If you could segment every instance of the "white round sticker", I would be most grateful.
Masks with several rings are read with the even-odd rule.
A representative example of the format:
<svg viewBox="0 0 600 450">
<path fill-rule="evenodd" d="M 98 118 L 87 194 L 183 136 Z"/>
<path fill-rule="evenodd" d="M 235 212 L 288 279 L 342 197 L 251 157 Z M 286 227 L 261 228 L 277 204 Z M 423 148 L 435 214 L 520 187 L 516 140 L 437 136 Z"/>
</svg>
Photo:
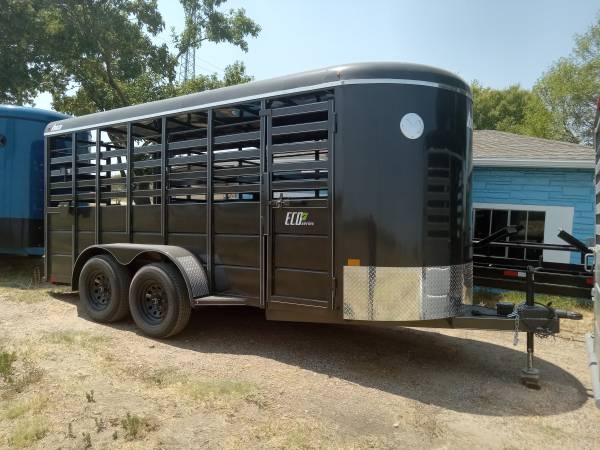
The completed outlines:
<svg viewBox="0 0 600 450">
<path fill-rule="evenodd" d="M 423 134 L 424 128 L 424 123 L 422 119 L 418 114 L 414 113 L 406 113 L 402 118 L 400 122 L 400 128 L 403 134 L 409 139 L 418 139 Z"/>
</svg>

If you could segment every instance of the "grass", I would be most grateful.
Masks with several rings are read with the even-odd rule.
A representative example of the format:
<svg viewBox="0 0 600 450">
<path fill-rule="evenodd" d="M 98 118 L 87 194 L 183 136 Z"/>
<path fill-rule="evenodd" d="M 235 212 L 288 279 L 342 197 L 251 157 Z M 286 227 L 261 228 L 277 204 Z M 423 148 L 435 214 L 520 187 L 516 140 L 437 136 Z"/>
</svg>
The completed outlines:
<svg viewBox="0 0 600 450">
<path fill-rule="evenodd" d="M 39 368 L 28 358 L 19 358 L 16 352 L 8 352 L 0 349 L 0 379 L 5 382 L 0 385 L 2 397 L 22 392 L 26 387 L 41 380 L 44 372 Z"/>
<path fill-rule="evenodd" d="M 497 302 L 501 301 L 512 302 L 516 304 L 521 303 L 525 301 L 525 293 L 518 291 L 506 291 L 483 288 L 477 288 L 474 293 L 474 303 L 484 303 L 489 307 L 493 307 Z M 542 294 L 535 294 L 535 301 L 544 304 L 552 303 L 552 306 L 556 308 L 589 311 L 593 310 L 593 303 L 591 299 L 576 298 L 557 296 Z"/>
<path fill-rule="evenodd" d="M 238 437 L 230 439 L 227 443 L 226 447 L 237 450 L 249 448 L 307 449 L 322 448 L 351 448 L 348 446 L 343 446 L 336 442 L 332 441 L 332 437 L 327 429 L 322 425 L 309 420 L 279 417 L 257 425 L 251 428 Z"/>
<path fill-rule="evenodd" d="M 19 423 L 14 429 L 9 438 L 10 447 L 14 449 L 19 449 L 27 447 L 40 440 L 48 433 L 48 427 L 45 421 L 40 418 L 34 418 L 20 423 Z"/>
<path fill-rule="evenodd" d="M 22 417 L 28 413 L 34 414 L 38 414 L 46 408 L 49 400 L 47 396 L 41 395 L 37 395 L 28 400 L 14 403 L 8 406 L 3 415 L 6 418 L 12 420 Z"/>
<path fill-rule="evenodd" d="M 121 425 L 125 433 L 125 439 L 130 440 L 139 439 L 146 435 L 146 433 L 158 429 L 158 423 L 155 419 L 148 417 L 142 417 L 129 413 L 121 421 Z"/>
<path fill-rule="evenodd" d="M 160 369 L 152 371 L 136 369 L 127 370 L 130 376 L 154 388 L 168 389 L 182 397 L 195 402 L 199 402 L 211 407 L 222 409 L 234 408 L 241 401 L 246 401 L 258 404 L 257 398 L 259 394 L 257 385 L 247 381 L 231 379 L 202 379 L 179 373 L 176 369 Z"/>
<path fill-rule="evenodd" d="M 9 352 L 0 350 L 0 377 L 7 383 L 12 381 L 13 366 L 17 359 L 16 352 Z"/>
<path fill-rule="evenodd" d="M 106 336 L 83 331 L 63 330 L 48 332 L 45 336 L 45 342 L 53 344 L 77 347 L 88 349 L 95 350 L 101 346 L 105 345 L 110 338 Z"/>
<path fill-rule="evenodd" d="M 26 303 L 35 303 L 47 300 L 49 291 L 62 292 L 68 290 L 66 287 L 55 287 L 42 281 L 43 273 L 43 262 L 42 258 L 32 257 L 7 257 L 1 256 L 0 261 L 2 268 L 0 275 L 0 298 L 5 298 L 11 301 Z"/>
</svg>

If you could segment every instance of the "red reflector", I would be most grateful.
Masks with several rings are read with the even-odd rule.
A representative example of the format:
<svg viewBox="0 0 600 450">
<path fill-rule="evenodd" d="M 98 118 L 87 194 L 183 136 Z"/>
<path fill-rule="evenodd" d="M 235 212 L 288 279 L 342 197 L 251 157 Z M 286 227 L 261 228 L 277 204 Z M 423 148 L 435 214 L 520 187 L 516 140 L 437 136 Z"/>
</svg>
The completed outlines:
<svg viewBox="0 0 600 450">
<path fill-rule="evenodd" d="M 526 277 L 526 273 L 521 271 L 509 270 L 504 270 L 503 273 L 504 276 L 511 277 L 518 277 L 522 278 Z"/>
<path fill-rule="evenodd" d="M 51 275 L 49 278 L 49 282 L 52 284 L 56 284 L 56 281 L 54 275 Z"/>
<path fill-rule="evenodd" d="M 589 285 L 594 285 L 594 278 L 592 277 L 587 277 L 586 279 L 586 283 Z"/>
</svg>

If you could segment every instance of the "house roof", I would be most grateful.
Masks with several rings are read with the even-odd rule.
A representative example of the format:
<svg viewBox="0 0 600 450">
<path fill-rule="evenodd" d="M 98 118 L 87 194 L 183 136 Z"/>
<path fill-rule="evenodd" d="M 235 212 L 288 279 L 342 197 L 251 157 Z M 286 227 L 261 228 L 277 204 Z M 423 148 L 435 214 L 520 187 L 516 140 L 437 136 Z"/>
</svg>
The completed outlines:
<svg viewBox="0 0 600 450">
<path fill-rule="evenodd" d="M 518 167 L 545 167 L 568 168 L 594 168 L 595 164 L 594 148 L 588 146 L 515 134 L 496 130 L 475 130 L 473 134 L 473 161 L 475 166 Z"/>
</svg>

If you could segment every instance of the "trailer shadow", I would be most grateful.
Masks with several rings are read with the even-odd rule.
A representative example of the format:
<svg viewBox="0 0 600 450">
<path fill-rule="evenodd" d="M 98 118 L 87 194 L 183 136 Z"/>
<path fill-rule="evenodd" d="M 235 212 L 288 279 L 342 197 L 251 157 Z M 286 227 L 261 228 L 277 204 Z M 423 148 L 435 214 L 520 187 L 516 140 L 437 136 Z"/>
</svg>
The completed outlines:
<svg viewBox="0 0 600 450">
<path fill-rule="evenodd" d="M 196 311 L 184 334 L 166 342 L 171 345 L 202 353 L 221 353 L 259 356 L 345 380 L 364 386 L 456 411 L 495 416 L 518 415 L 553 415 L 577 409 L 590 398 L 585 387 L 571 374 L 563 368 L 540 358 L 536 360 L 542 379 L 542 391 L 532 391 L 519 384 L 520 369 L 526 364 L 523 346 L 515 349 L 477 340 L 464 339 L 435 332 L 397 327 L 392 328 L 277 322 L 266 321 L 262 312 L 253 308 L 209 308 Z"/>
<path fill-rule="evenodd" d="M 344 380 L 366 387 L 456 411 L 489 416 L 549 416 L 578 409 L 588 400 L 589 394 L 579 380 L 563 368 L 541 358 L 536 358 L 536 364 L 541 373 L 542 391 L 528 390 L 519 383 L 519 373 L 525 362 L 523 345 L 514 349 L 483 341 L 455 337 L 433 331 L 398 327 L 378 327 L 276 322 L 267 321 L 262 311 L 243 307 L 209 307 L 194 311 L 189 325 L 181 335 L 160 342 L 176 347 L 200 353 L 211 353 L 258 356 Z M 136 331 L 133 322 L 128 321 L 110 325 L 117 329 Z M 76 298 L 61 294 L 60 300 L 75 304 Z M 88 319 L 81 311 L 80 317 Z"/>
</svg>

